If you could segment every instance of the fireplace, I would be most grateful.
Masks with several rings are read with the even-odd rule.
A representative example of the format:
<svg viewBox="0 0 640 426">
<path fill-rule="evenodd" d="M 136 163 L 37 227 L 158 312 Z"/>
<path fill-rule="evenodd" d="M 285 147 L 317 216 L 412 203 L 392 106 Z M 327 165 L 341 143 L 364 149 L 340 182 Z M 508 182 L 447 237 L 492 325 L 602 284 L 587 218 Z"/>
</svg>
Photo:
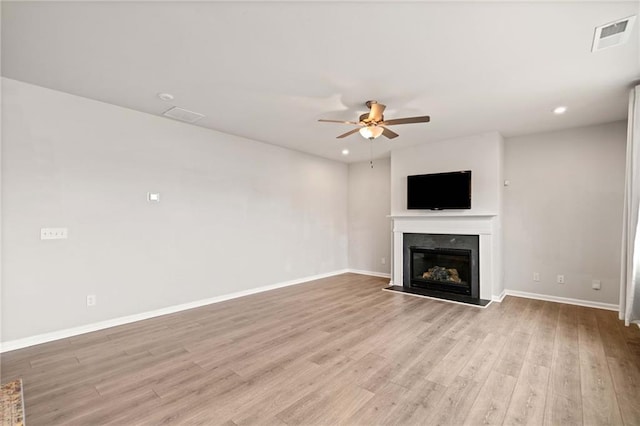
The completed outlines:
<svg viewBox="0 0 640 426">
<path fill-rule="evenodd" d="M 422 214 L 402 215 L 393 215 L 393 260 L 392 279 L 387 290 L 420 296 L 440 298 L 478 306 L 487 306 L 491 300 L 500 298 L 504 291 L 501 278 L 500 221 L 497 215 L 492 213 L 480 214 L 465 212 L 435 212 Z M 411 272 L 411 264 L 413 260 L 412 249 L 433 250 L 443 255 L 443 251 L 452 251 L 456 254 L 460 254 L 460 250 L 470 251 L 469 273 L 465 272 L 463 267 L 441 262 L 453 260 L 448 258 L 442 258 L 422 271 L 422 278 L 427 282 L 415 278 L 416 266 Z M 435 284 L 442 286 L 442 282 L 430 283 L 431 276 L 424 278 L 424 273 L 436 266 L 446 269 L 456 269 L 461 283 L 443 283 L 454 287 L 436 289 L 424 287 Z M 457 286 L 463 282 L 467 282 L 470 289 L 462 290 Z M 442 281 L 443 270 L 435 270 L 438 281 Z M 455 273 L 449 271 L 445 271 L 450 275 Z M 427 258 L 428 263 L 434 259 Z M 421 253 L 434 254 L 428 251 Z"/>
<path fill-rule="evenodd" d="M 431 293 L 435 295 L 459 295 L 475 299 L 480 299 L 479 284 L 479 235 L 439 234 L 403 233 L 403 261 L 404 265 L 403 286 L 407 290 Z"/>
<path fill-rule="evenodd" d="M 410 267 L 410 287 L 415 287 L 460 294 L 471 295 L 471 250 L 467 249 L 428 248 L 409 246 L 411 260 Z"/>
</svg>

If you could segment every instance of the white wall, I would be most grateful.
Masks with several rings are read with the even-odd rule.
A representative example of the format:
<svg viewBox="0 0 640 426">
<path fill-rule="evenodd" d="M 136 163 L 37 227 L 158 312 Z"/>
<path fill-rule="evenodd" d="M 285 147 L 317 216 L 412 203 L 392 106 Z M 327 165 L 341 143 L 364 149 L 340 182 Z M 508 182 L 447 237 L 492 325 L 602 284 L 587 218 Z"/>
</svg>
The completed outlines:
<svg viewBox="0 0 640 426">
<path fill-rule="evenodd" d="M 347 165 L 319 158 L 11 80 L 3 78 L 2 215 L 3 236 L 2 265 L 2 339 L 6 341 L 304 277 L 347 268 L 347 192 L 348 170 Z M 69 240 L 40 241 L 40 227 L 69 227 Z M 155 205 L 146 201 L 147 191 L 161 192 L 161 202 Z M 98 306 L 86 308 L 86 295 L 97 294 Z"/>
<path fill-rule="evenodd" d="M 391 191 L 392 201 L 391 210 L 393 215 L 398 215 L 410 213 L 406 207 L 406 192 L 407 176 L 412 175 L 467 170 L 472 170 L 472 208 L 467 212 L 471 214 L 491 213 L 498 214 L 500 209 L 500 193 L 502 166 L 502 148 L 503 140 L 500 134 L 494 132 L 461 138 L 430 142 L 398 150 L 392 151 L 391 170 Z"/>
<path fill-rule="evenodd" d="M 510 182 L 504 193 L 504 257 L 505 285 L 506 289 L 613 304 L 618 304 L 622 208 L 624 182 L 626 122 L 586 127 L 507 139 L 505 143 L 505 176 Z M 602 280 L 602 291 L 591 290 L 592 279 Z M 565 274 L 566 284 L 556 284 L 557 274 Z M 540 282 L 532 282 L 533 272 L 540 273 Z"/>
<path fill-rule="evenodd" d="M 389 217 L 390 211 L 390 158 L 374 160 L 374 165 L 371 169 L 369 161 L 349 164 L 349 269 L 386 274 L 390 274 L 392 238 L 391 226 Z M 386 263 L 381 262 L 383 257 Z"/>
</svg>

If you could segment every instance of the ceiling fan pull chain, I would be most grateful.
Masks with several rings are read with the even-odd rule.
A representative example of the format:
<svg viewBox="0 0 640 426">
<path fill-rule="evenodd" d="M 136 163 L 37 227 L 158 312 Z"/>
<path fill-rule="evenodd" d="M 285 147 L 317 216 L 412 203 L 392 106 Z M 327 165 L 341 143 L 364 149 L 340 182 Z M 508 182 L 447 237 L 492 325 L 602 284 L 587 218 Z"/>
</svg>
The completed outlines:
<svg viewBox="0 0 640 426">
<path fill-rule="evenodd" d="M 373 139 L 370 139 L 370 168 L 372 169 L 374 168 L 373 161 Z"/>
</svg>

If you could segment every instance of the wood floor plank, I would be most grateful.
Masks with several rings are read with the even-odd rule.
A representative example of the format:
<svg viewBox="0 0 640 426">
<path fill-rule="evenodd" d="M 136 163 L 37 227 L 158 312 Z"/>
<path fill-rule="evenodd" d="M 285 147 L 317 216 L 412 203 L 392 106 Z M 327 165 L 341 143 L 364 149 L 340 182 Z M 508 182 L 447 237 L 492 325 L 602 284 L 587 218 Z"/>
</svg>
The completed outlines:
<svg viewBox="0 0 640 426">
<path fill-rule="evenodd" d="M 622 424 L 622 419 L 607 361 L 594 312 L 582 307 L 578 312 L 579 323 L 578 328 L 581 390 L 583 411 L 583 418 L 600 425 L 615 425 Z"/>
<path fill-rule="evenodd" d="M 626 357 L 621 359 L 614 357 L 607 357 L 607 362 L 613 381 L 618 403 L 624 423 L 628 425 L 640 425 L 640 366 Z"/>
<path fill-rule="evenodd" d="M 350 417 L 345 420 L 343 424 L 350 425 L 375 425 L 394 424 L 396 419 L 395 409 L 400 406 L 408 389 L 393 383 L 387 383 L 384 387 L 380 389 L 374 394 L 372 398 Z"/>
<path fill-rule="evenodd" d="M 481 388 L 481 384 L 469 379 L 458 376 L 454 380 L 451 385 L 447 387 L 444 393 L 440 399 L 435 405 L 429 416 L 424 420 L 424 424 L 435 425 L 458 425 L 463 424 Z"/>
<path fill-rule="evenodd" d="M 640 424 L 640 411 L 637 396 L 640 392 L 640 329 L 623 326 L 612 312 L 512 297 L 485 309 L 381 291 L 387 284 L 384 279 L 354 274 L 346 274 L 275 290 L 1 354 L 1 381 L 22 377 L 28 425 L 108 424 L 129 425 L 187 424 L 192 425 L 260 425 L 395 424 L 400 425 L 521 424 Z"/>
<path fill-rule="evenodd" d="M 390 374 L 389 379 L 393 382 L 411 389 L 418 382 L 425 380 L 429 380 L 428 376 L 433 373 L 437 366 L 458 344 L 458 342 L 449 338 L 442 337 L 431 342 L 420 343 L 421 341 L 417 340 L 418 344 L 422 348 L 418 351 L 407 351 L 407 353 L 413 355 L 408 357 L 399 357 L 393 358 L 395 370 Z M 464 361 L 461 357 L 460 352 L 464 350 L 464 347 L 459 347 L 456 353 L 450 358 L 458 357 L 457 362 L 459 367 Z M 440 376 L 442 381 L 446 381 L 447 378 Z"/>
<path fill-rule="evenodd" d="M 514 331 L 507 340 L 504 346 L 499 359 L 494 368 L 497 371 L 511 376 L 517 378 L 519 375 L 532 337 L 531 334 L 520 331 Z"/>
<path fill-rule="evenodd" d="M 524 363 L 513 393 L 505 418 L 505 424 L 525 424 L 538 425 L 543 423 L 549 376 L 549 369 L 545 367 L 530 363 Z"/>
<path fill-rule="evenodd" d="M 618 327 L 623 336 L 629 350 L 637 363 L 640 363 L 640 326 L 639 328 L 636 323 L 626 327 L 622 321 L 618 321 Z"/>
<path fill-rule="evenodd" d="M 579 355 L 578 330 L 576 314 L 575 308 L 565 305 L 561 308 L 557 329 L 551 373 L 551 385 L 554 392 L 555 393 L 581 405 L 581 391 Z"/>
<path fill-rule="evenodd" d="M 438 404 L 445 394 L 446 388 L 436 383 L 430 382 L 425 380 L 416 384 L 413 388 L 406 392 L 402 401 L 393 411 L 393 420 L 391 423 L 397 425 L 422 425 L 435 410 Z"/>
<path fill-rule="evenodd" d="M 518 314 L 514 323 L 514 330 L 519 332 L 531 334 L 535 333 L 538 327 L 538 321 L 541 315 L 544 302 L 539 300 L 528 300 L 521 313 Z"/>
<path fill-rule="evenodd" d="M 583 423 L 583 416 L 579 356 L 577 316 L 575 308 L 568 305 L 560 305 L 558 311 L 554 344 L 547 398 L 545 409 L 545 424 L 549 425 L 564 424 L 570 425 Z"/>
<path fill-rule="evenodd" d="M 468 333 L 469 325 L 475 323 L 481 315 L 482 310 L 478 309 L 471 310 L 469 309 L 465 309 L 447 330 L 442 335 L 444 338 L 459 339 L 463 337 L 472 337 L 477 340 L 479 338 L 484 337 L 478 329 L 473 333 Z"/>
<path fill-rule="evenodd" d="M 560 425 L 583 425 L 583 415 L 581 402 L 576 402 L 551 390 L 547 395 L 545 409 L 544 420 L 544 424 L 549 426 Z M 585 422 L 585 424 L 589 424 L 589 422 Z"/>
<path fill-rule="evenodd" d="M 494 323 L 493 332 L 497 334 L 508 336 L 512 335 L 514 331 L 514 326 L 519 323 L 520 316 L 526 309 L 530 300 L 519 298 L 506 297 L 501 304 L 500 308 L 501 312 L 500 319 Z"/>
<path fill-rule="evenodd" d="M 502 352 L 507 339 L 506 337 L 498 334 L 489 333 L 480 344 L 474 353 L 470 354 L 468 361 L 463 368 L 459 375 L 466 378 L 474 380 L 479 383 L 483 383 L 489 375 L 494 365 L 497 361 L 499 356 Z"/>
<path fill-rule="evenodd" d="M 532 328 L 532 338 L 529 344 L 525 357 L 525 361 L 546 367 L 551 368 L 553 357 L 556 334 L 557 322 L 557 318 L 559 311 L 556 303 L 547 302 L 542 305 L 538 315 L 536 324 Z"/>
<path fill-rule="evenodd" d="M 612 357 L 620 359 L 633 359 L 632 353 L 627 346 L 627 343 L 622 332 L 618 326 L 619 321 L 617 318 L 616 313 L 611 311 L 598 310 L 594 312 L 597 320 L 598 328 L 604 351 L 607 357 Z"/>
<path fill-rule="evenodd" d="M 479 394 L 472 406 L 469 413 L 466 417 L 465 424 L 471 426 L 480 423 L 484 425 L 501 425 L 505 415 L 517 380 L 511 376 L 493 371 L 489 376 L 480 390 Z"/>
<path fill-rule="evenodd" d="M 88 407 L 102 404 L 102 398 L 92 386 L 80 386 L 64 392 L 55 393 L 45 400 L 38 403 L 32 403 L 28 397 L 28 393 L 25 390 L 25 406 L 29 408 L 29 413 L 30 419 L 37 424 L 63 424 L 64 420 L 76 417 L 85 411 Z"/>
<path fill-rule="evenodd" d="M 335 424 L 344 422 L 351 417 L 367 403 L 374 395 L 374 394 L 354 384 L 348 384 L 345 386 L 333 386 L 317 390 L 298 401 L 276 415 L 278 418 L 287 424 Z"/>
<path fill-rule="evenodd" d="M 450 386 L 469 359 L 469 354 L 474 353 L 479 344 L 477 336 L 462 336 L 451 349 L 431 370 L 426 379 L 434 383 L 438 383 L 446 387 Z"/>
<path fill-rule="evenodd" d="M 332 359 L 328 364 L 320 365 L 306 361 L 296 366 L 291 366 L 283 371 L 280 376 L 280 381 L 264 387 L 262 392 L 253 394 L 251 398 L 239 405 L 232 415 L 232 420 L 238 425 L 247 425 L 258 424 L 266 418 L 274 418 L 277 414 L 305 396 L 315 391 L 331 381 L 344 374 L 356 361 L 344 357 Z"/>
</svg>

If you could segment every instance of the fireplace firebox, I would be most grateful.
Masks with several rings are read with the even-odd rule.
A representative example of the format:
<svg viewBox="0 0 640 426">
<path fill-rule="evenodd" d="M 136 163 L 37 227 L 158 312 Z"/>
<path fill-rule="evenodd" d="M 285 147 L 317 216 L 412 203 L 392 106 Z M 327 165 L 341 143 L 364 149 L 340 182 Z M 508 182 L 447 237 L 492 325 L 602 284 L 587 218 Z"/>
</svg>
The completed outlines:
<svg viewBox="0 0 640 426">
<path fill-rule="evenodd" d="M 410 246 L 410 286 L 421 288 L 467 295 L 471 296 L 471 250 L 467 249 L 429 248 Z"/>
<path fill-rule="evenodd" d="M 479 235 L 442 234 L 403 233 L 403 291 L 435 297 L 449 298 L 476 301 L 480 302 L 479 291 Z"/>
</svg>

